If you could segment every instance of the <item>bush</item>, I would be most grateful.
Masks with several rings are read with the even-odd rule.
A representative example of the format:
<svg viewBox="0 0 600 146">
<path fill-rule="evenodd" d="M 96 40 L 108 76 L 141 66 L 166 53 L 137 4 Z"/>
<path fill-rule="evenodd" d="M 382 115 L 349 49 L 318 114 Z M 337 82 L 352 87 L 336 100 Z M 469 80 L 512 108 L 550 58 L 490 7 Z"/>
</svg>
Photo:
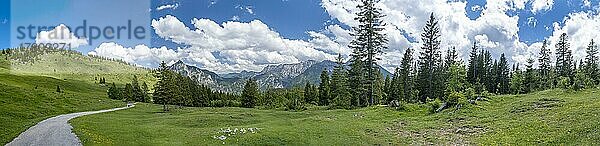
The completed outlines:
<svg viewBox="0 0 600 146">
<path fill-rule="evenodd" d="M 302 111 L 307 109 L 304 105 L 301 99 L 297 98 L 293 98 L 293 99 L 288 100 L 287 104 L 286 102 L 285 110 L 288 111 Z"/>
<path fill-rule="evenodd" d="M 429 100 L 427 103 L 427 104 L 430 108 L 430 113 L 436 113 L 437 109 L 439 109 L 440 108 L 442 104 L 441 99 L 440 101 L 437 97 L 435 100 Z"/>
<path fill-rule="evenodd" d="M 404 103 L 397 100 L 392 100 L 389 104 L 388 102 L 388 107 L 393 108 L 397 110 L 403 110 L 405 109 L 405 105 Z"/>
<path fill-rule="evenodd" d="M 567 77 L 561 77 L 557 80 L 559 81 L 558 83 L 558 87 L 564 89 L 570 89 L 570 79 Z"/>
<path fill-rule="evenodd" d="M 447 97 L 445 102 L 449 105 L 452 106 L 457 105 L 460 98 L 465 98 L 465 97 L 462 93 L 456 92 L 451 92 L 448 97 Z"/>
<path fill-rule="evenodd" d="M 465 90 L 465 94 L 464 94 L 467 99 L 470 100 L 474 100 L 476 99 L 475 94 L 475 90 L 472 88 L 468 88 Z"/>
</svg>

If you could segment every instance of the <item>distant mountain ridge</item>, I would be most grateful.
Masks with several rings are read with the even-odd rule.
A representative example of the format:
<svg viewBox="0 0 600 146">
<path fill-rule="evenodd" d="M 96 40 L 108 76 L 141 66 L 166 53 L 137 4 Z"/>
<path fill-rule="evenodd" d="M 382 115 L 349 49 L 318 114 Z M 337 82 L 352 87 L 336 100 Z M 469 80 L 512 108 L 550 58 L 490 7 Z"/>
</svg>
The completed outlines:
<svg viewBox="0 0 600 146">
<path fill-rule="evenodd" d="M 303 61 L 304 62 L 290 64 L 268 65 L 261 72 L 243 71 L 239 73 L 229 73 L 220 75 L 208 70 L 198 68 L 198 67 L 186 64 L 182 61 L 178 61 L 168 68 L 180 74 L 191 78 L 201 84 L 207 85 L 215 90 L 226 92 L 230 92 L 237 93 L 241 92 L 243 86 L 246 80 L 250 78 L 256 79 L 261 89 L 276 88 L 288 88 L 298 86 L 302 86 L 308 82 L 312 84 L 318 84 L 320 81 L 320 75 L 323 70 L 327 70 L 330 74 L 337 63 L 327 60 L 319 62 L 313 60 Z M 391 75 L 391 73 L 380 66 L 381 71 L 384 76 Z"/>
</svg>

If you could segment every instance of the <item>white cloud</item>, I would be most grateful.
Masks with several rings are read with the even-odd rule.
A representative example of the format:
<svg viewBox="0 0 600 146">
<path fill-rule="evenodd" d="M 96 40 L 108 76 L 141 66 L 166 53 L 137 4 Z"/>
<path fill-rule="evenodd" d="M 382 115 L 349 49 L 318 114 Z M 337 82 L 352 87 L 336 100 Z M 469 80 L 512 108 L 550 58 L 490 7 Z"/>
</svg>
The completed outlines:
<svg viewBox="0 0 600 146">
<path fill-rule="evenodd" d="M 591 7 L 591 2 L 588 0 L 583 0 L 582 3 L 583 3 L 583 7 Z"/>
<path fill-rule="evenodd" d="M 240 17 L 236 15 L 232 16 L 231 20 L 235 21 L 239 21 L 240 19 Z"/>
<path fill-rule="evenodd" d="M 253 6 L 248 5 L 248 6 L 237 5 L 235 8 L 242 10 L 252 15 L 254 15 L 254 13 Z"/>
<path fill-rule="evenodd" d="M 156 8 L 157 11 L 165 10 L 166 9 L 170 9 L 174 10 L 178 8 L 179 6 L 179 4 L 177 3 L 173 4 L 170 4 L 162 5 Z"/>
<path fill-rule="evenodd" d="M 478 11 L 482 11 L 483 9 L 483 7 L 479 5 L 475 5 L 471 7 L 471 11 L 475 11 L 473 12 Z"/>
<path fill-rule="evenodd" d="M 49 31 L 40 31 L 37 35 L 35 41 L 37 43 L 64 43 L 69 45 L 73 48 L 76 48 L 80 46 L 84 46 L 88 45 L 88 43 L 87 39 L 83 38 L 78 38 L 78 37 L 73 34 L 75 33 L 70 32 L 69 28 L 63 24 L 60 24 L 53 29 Z"/>
<path fill-rule="evenodd" d="M 390 49 L 386 51 L 379 63 L 387 68 L 391 68 L 399 65 L 399 62 L 386 60 L 393 60 L 408 47 L 414 48 L 419 52 L 421 47 L 420 40 L 423 26 L 428 19 L 431 12 L 438 18 L 441 31 L 442 48 L 441 52 L 445 54 L 445 49 L 455 46 L 459 54 L 465 61 L 473 41 L 478 41 L 490 51 L 495 58 L 499 57 L 501 53 L 506 53 L 507 57 L 517 56 L 527 52 L 528 46 L 524 43 L 519 41 L 518 33 L 519 29 L 518 25 L 519 15 L 511 16 L 507 14 L 508 11 L 525 10 L 528 0 L 506 0 L 488 1 L 481 11 L 481 16 L 474 20 L 467 17 L 467 7 L 467 3 L 463 1 L 448 1 L 444 0 L 422 1 L 400 0 L 382 0 L 376 5 L 382 9 L 382 13 L 388 16 L 383 19 L 388 24 L 385 32 L 388 36 Z M 349 26 L 355 26 L 358 24 L 353 20 L 357 2 L 342 0 L 322 0 L 322 5 L 331 17 Z M 409 38 L 416 41 L 410 43 Z M 522 61 L 514 59 L 513 61 Z"/>
<path fill-rule="evenodd" d="M 531 27 L 536 27 L 537 23 L 537 19 L 534 17 L 531 17 L 527 18 L 527 25 Z"/>
<path fill-rule="evenodd" d="M 243 70 L 255 71 L 259 71 L 268 64 L 297 63 L 301 61 L 312 60 L 330 60 L 334 58 L 335 54 L 346 51 L 335 42 L 337 40 L 331 40 L 322 33 L 318 32 L 308 32 L 313 38 L 309 41 L 287 39 L 282 37 L 259 20 L 255 20 L 247 23 L 235 22 L 225 22 L 220 25 L 211 20 L 205 19 L 192 19 L 191 23 L 195 28 L 191 29 L 187 27 L 177 18 L 170 15 L 158 19 L 154 19 L 151 24 L 158 36 L 165 39 L 188 47 L 175 50 L 169 50 L 164 47 L 158 48 L 149 48 L 145 46 L 137 46 L 133 48 L 128 48 L 113 43 L 103 44 L 94 50 L 92 54 L 120 59 L 130 62 L 145 66 L 154 67 L 161 59 L 169 63 L 169 60 L 180 59 L 186 62 L 218 73 L 239 72 Z M 341 31 L 332 26 L 332 31 Z M 345 39 L 341 38 L 338 40 L 342 41 Z"/>
<path fill-rule="evenodd" d="M 572 50 L 574 59 L 578 61 L 585 58 L 585 49 L 591 40 L 592 39 L 596 40 L 600 40 L 600 34 L 598 30 L 600 30 L 600 16 L 599 14 L 600 10 L 595 10 L 598 12 L 578 12 L 569 14 L 565 19 L 562 25 L 556 22 L 554 24 L 554 30 L 552 36 L 549 37 L 550 47 L 554 49 L 555 44 L 562 33 L 567 33 L 569 38 L 570 48 Z"/>
<path fill-rule="evenodd" d="M 553 8 L 554 0 L 533 0 L 532 3 L 532 10 L 531 10 L 534 14 L 539 12 L 542 11 L 547 11 Z"/>
<path fill-rule="evenodd" d="M 167 49 L 166 47 L 156 48 L 150 48 L 145 45 L 138 45 L 132 48 L 122 46 L 118 44 L 111 42 L 107 42 L 109 43 L 104 43 L 100 44 L 97 48 L 87 54 L 107 57 L 122 60 L 126 62 L 133 63 L 143 66 L 152 67 L 156 67 L 161 61 L 170 62 L 176 60 L 180 57 L 180 53 L 178 53 L 173 50 Z"/>
</svg>

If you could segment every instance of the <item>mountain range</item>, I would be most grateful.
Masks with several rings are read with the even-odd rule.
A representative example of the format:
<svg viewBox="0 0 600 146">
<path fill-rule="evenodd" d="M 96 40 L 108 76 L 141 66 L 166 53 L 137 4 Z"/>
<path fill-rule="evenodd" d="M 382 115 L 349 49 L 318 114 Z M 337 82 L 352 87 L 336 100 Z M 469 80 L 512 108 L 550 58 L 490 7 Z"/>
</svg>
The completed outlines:
<svg viewBox="0 0 600 146">
<path fill-rule="evenodd" d="M 215 90 L 226 92 L 235 93 L 241 92 L 243 86 L 247 79 L 252 78 L 256 80 L 261 89 L 280 88 L 287 88 L 303 86 L 308 82 L 312 84 L 320 84 L 320 75 L 323 70 L 327 70 L 330 74 L 337 63 L 327 60 L 319 62 L 314 60 L 302 61 L 304 62 L 290 64 L 268 65 L 261 72 L 245 71 L 237 73 L 218 74 L 208 70 L 198 68 L 198 67 L 187 64 L 182 61 L 178 61 L 168 67 L 169 69 L 180 74 L 191 78 L 201 84 L 207 85 L 208 86 Z M 384 77 L 392 74 L 379 65 L 380 70 Z"/>
</svg>

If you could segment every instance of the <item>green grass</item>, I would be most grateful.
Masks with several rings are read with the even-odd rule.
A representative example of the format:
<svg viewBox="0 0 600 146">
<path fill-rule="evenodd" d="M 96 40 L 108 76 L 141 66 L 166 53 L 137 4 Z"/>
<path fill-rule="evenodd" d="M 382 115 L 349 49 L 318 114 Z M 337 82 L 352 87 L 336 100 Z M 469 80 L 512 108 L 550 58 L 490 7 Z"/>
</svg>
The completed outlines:
<svg viewBox="0 0 600 146">
<path fill-rule="evenodd" d="M 47 118 L 58 115 L 75 112 L 105 109 L 117 107 L 125 105 L 120 101 L 109 100 L 106 95 L 106 87 L 102 87 L 97 84 L 92 84 L 75 80 L 63 80 L 50 77 L 39 76 L 17 75 L 4 73 L 0 73 L 0 107 L 0 139 L 0 143 L 7 143 L 31 126 Z M 55 93 L 57 84 L 62 89 L 63 93 Z"/>
<path fill-rule="evenodd" d="M 123 84 L 132 80 L 133 75 L 137 75 L 140 81 L 148 83 L 149 85 L 153 85 L 156 81 L 156 80 L 148 69 L 141 68 L 118 62 L 85 56 L 80 54 L 76 54 L 61 52 L 50 52 L 52 53 L 41 54 L 37 56 L 35 61 L 29 61 L 25 62 L 17 61 L 20 59 L 14 58 L 10 65 L 10 72 L 14 74 L 48 76 L 58 78 L 76 79 L 90 83 L 97 83 L 101 77 L 105 78 L 107 83 L 111 83 L 114 82 L 118 84 Z"/>
<path fill-rule="evenodd" d="M 84 56 L 76 53 L 56 52 L 42 53 L 34 57 L 30 55 L 22 58 L 37 58 L 24 60 L 16 57 L 8 57 L 8 61 L 5 56 L 0 54 L 0 144 L 7 143 L 13 139 L 28 128 L 45 119 L 62 114 L 85 111 L 98 110 L 124 106 L 124 102 L 108 99 L 106 92 L 108 87 L 101 85 L 97 83 L 101 77 L 106 78 L 107 83 L 115 82 L 119 85 L 130 82 L 134 75 L 138 76 L 140 80 L 152 85 L 156 80 L 147 69 L 140 68 L 117 62 Z M 55 93 L 57 84 L 62 89 L 63 93 Z M 36 54 L 34 53 L 28 53 L 24 50 L 24 54 Z"/>
<path fill-rule="evenodd" d="M 310 110 L 302 112 L 295 112 L 234 108 L 184 108 L 168 113 L 162 113 L 159 105 L 140 104 L 132 109 L 77 118 L 71 121 L 75 131 L 85 145 L 211 145 L 222 144 L 222 141 L 212 138 L 223 134 L 219 132 L 221 128 L 262 128 L 256 134 L 237 134 L 224 140 L 225 144 L 264 145 L 360 145 L 382 144 L 384 145 L 429 144 L 453 145 L 458 144 L 493 145 L 503 144 L 514 145 L 558 145 L 562 144 L 577 145 L 598 145 L 600 140 L 599 125 L 600 102 L 598 90 L 588 90 L 575 93 L 568 93 L 561 90 L 550 90 L 526 95 L 495 96 L 486 101 L 457 110 L 446 110 L 441 113 L 429 114 L 425 105 L 408 105 L 406 111 L 397 111 L 382 107 L 372 107 L 353 110 Z"/>
</svg>

